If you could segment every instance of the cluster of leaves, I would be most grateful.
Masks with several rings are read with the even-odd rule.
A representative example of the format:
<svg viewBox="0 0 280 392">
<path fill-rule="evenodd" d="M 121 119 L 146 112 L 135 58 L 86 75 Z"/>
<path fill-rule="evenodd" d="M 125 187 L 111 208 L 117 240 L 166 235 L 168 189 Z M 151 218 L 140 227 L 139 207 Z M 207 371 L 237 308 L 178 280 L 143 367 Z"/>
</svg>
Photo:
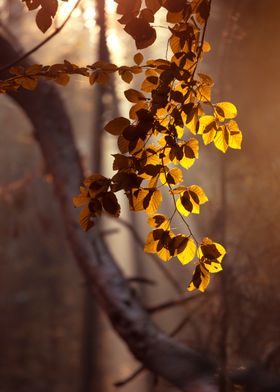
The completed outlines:
<svg viewBox="0 0 280 392">
<path fill-rule="evenodd" d="M 58 7 L 58 0 L 22 0 L 30 11 L 35 10 L 39 8 L 39 9 L 36 15 L 36 23 L 40 30 L 44 33 L 51 27 L 52 23 L 57 11 Z M 67 2 L 69 0 L 60 0 L 62 1 L 66 1 Z"/>
<path fill-rule="evenodd" d="M 142 53 L 137 53 L 134 57 L 134 66 L 120 66 L 100 61 L 85 67 L 80 67 L 65 60 L 63 64 L 57 64 L 50 66 L 34 65 L 28 68 L 14 67 L 9 71 L 15 76 L 0 82 L 0 93 L 16 90 L 20 87 L 31 90 L 35 89 L 40 78 L 49 79 L 63 85 L 67 84 L 71 74 L 78 74 L 88 78 L 90 84 L 98 83 L 107 85 L 112 74 L 118 73 L 125 82 L 130 83 L 135 75 L 144 73 L 140 90 L 129 88 L 124 92 L 126 99 L 132 104 L 128 118 L 119 117 L 112 120 L 104 127 L 108 133 L 117 137 L 119 152 L 114 155 L 113 169 L 116 173 L 111 179 L 98 174 L 86 178 L 78 196 L 74 197 L 74 206 L 82 208 L 80 215 L 80 226 L 87 232 L 94 224 L 94 219 L 104 212 L 118 218 L 120 212 L 120 207 L 116 193 L 123 190 L 127 198 L 132 211 L 144 211 L 149 215 L 148 222 L 152 228 L 145 245 L 145 252 L 156 253 L 165 263 L 175 256 L 184 265 L 192 261 L 196 255 L 195 269 L 187 290 L 198 289 L 203 292 L 209 284 L 211 274 L 222 270 L 221 261 L 226 252 L 222 246 L 206 237 L 199 243 L 193 234 L 186 219 L 191 214 L 199 214 L 200 208 L 208 199 L 200 185 L 183 185 L 183 169 L 188 171 L 199 157 L 199 148 L 201 141 L 206 145 L 213 143 L 216 148 L 225 153 L 228 148 L 241 149 L 242 135 L 235 120 L 237 113 L 236 107 L 230 102 L 213 103 L 211 98 L 212 80 L 208 75 L 196 72 L 198 64 L 206 52 L 210 51 L 210 45 L 204 38 L 212 0 L 139 0 L 133 1 L 115 0 L 121 23 L 125 25 L 124 30 L 133 37 L 137 48 L 144 48 L 152 44 L 156 39 L 156 31 L 152 25 L 155 13 L 162 9 L 166 10 L 166 19 L 170 33 L 168 48 L 171 52 L 171 58 L 149 60 L 145 62 Z M 30 9 L 41 7 L 38 13 L 42 10 L 52 18 L 56 11 L 57 0 L 53 0 L 53 8 L 46 7 L 47 1 L 25 0 Z M 165 196 L 172 199 L 174 210 L 170 217 L 157 213 Z M 177 214 L 186 226 L 187 234 L 175 233 L 171 230 L 171 222 Z"/>
<path fill-rule="evenodd" d="M 131 2 L 117 0 L 118 6 L 117 10 L 122 15 L 120 22 L 125 24 L 125 30 L 134 38 L 138 49 L 152 44 L 156 36 L 150 24 L 154 21 L 153 16 L 162 6 L 167 10 L 167 21 L 174 24 L 170 29 L 169 46 L 172 52 L 171 60 L 163 59 L 149 60 L 143 64 L 143 57 L 140 52 L 133 57 L 137 66 L 145 75 L 139 90 L 130 88 L 124 92 L 126 99 L 132 103 L 128 118 L 120 117 L 112 120 L 105 126 L 105 130 L 118 138 L 119 153 L 114 155 L 113 169 L 117 172 L 112 178 L 105 179 L 107 186 L 97 198 L 121 191 L 127 196 L 132 211 L 144 211 L 149 215 L 148 222 L 153 229 L 148 235 L 145 247 L 146 252 L 156 253 L 166 263 L 173 257 L 177 257 L 182 264 L 187 264 L 197 256 L 196 267 L 188 290 L 198 289 L 203 292 L 209 284 L 210 274 L 221 271 L 221 261 L 226 252 L 222 246 L 205 237 L 199 245 L 194 237 L 185 218 L 191 213 L 199 214 L 201 205 L 209 200 L 199 185 L 182 185 L 183 179 L 182 169 L 189 170 L 198 158 L 200 137 L 205 145 L 213 142 L 216 148 L 224 152 L 229 148 L 239 149 L 241 147 L 242 135 L 234 119 L 238 113 L 235 106 L 228 102 L 211 103 L 211 90 L 213 83 L 209 76 L 201 73 L 196 76 L 197 65 L 204 53 L 210 50 L 210 45 L 203 40 L 211 2 L 207 0 L 182 1 L 146 0 L 144 9 L 141 1 Z M 101 202 L 96 205 L 92 204 L 96 198 L 92 190 L 101 185 L 100 180 L 95 175 L 86 179 L 80 195 L 74 198 L 75 206 L 86 205 L 81 213 L 81 226 L 85 230 L 92 226 L 94 217 L 101 212 Z M 174 211 L 171 218 L 157 212 L 166 193 L 170 197 L 174 205 Z M 179 215 L 187 227 L 188 235 L 171 231 L 171 223 L 175 215 Z M 114 200 L 114 207 L 109 212 L 103 204 L 104 210 L 114 216 L 118 216 L 120 211 L 119 204 Z M 162 192 L 165 187 L 169 192 Z"/>
</svg>

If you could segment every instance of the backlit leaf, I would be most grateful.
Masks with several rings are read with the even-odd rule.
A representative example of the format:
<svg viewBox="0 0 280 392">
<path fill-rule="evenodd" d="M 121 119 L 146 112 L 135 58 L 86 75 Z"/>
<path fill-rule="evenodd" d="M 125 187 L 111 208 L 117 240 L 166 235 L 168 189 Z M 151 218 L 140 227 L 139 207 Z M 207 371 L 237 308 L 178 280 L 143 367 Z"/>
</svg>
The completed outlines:
<svg viewBox="0 0 280 392">
<path fill-rule="evenodd" d="M 187 142 L 183 144 L 183 156 L 181 160 L 180 161 L 180 165 L 184 167 L 185 169 L 189 169 L 194 163 L 196 158 L 197 160 L 198 158 L 199 144 L 197 140 L 197 139 L 192 138 L 187 141 Z"/>
<path fill-rule="evenodd" d="M 237 110 L 234 104 L 233 104 L 229 102 L 220 102 L 215 105 L 215 109 L 217 113 L 219 118 L 222 120 L 225 118 L 230 119 L 235 118 L 237 115 Z"/>
<path fill-rule="evenodd" d="M 196 289 L 197 289 L 202 292 L 204 292 L 208 286 L 210 282 L 210 274 L 201 264 L 197 264 L 196 268 L 191 281 L 188 287 L 188 291 L 192 291 Z"/>
<path fill-rule="evenodd" d="M 170 221 L 169 220 L 165 215 L 161 214 L 156 214 L 156 215 L 149 217 L 148 221 L 149 225 L 155 228 L 160 228 L 164 230 L 168 230 L 170 225 Z"/>
<path fill-rule="evenodd" d="M 94 224 L 92 215 L 88 207 L 86 207 L 82 209 L 80 213 L 80 224 L 81 228 L 85 231 L 88 231 Z"/>
<path fill-rule="evenodd" d="M 140 101 L 145 101 L 146 99 L 143 93 L 134 89 L 129 89 L 124 92 L 125 96 L 129 102 L 136 103 Z"/>
<path fill-rule="evenodd" d="M 192 261 L 195 256 L 196 250 L 196 246 L 194 241 L 192 238 L 181 235 L 174 238 L 181 237 L 181 247 L 179 243 L 176 247 L 176 251 L 175 254 L 183 265 L 187 264 L 191 261 Z"/>
<path fill-rule="evenodd" d="M 227 151 L 229 144 L 229 133 L 228 129 L 224 126 L 220 126 L 218 130 L 214 139 L 214 143 L 217 149 L 218 149 L 225 153 Z"/>
<path fill-rule="evenodd" d="M 242 134 L 237 124 L 234 120 L 230 120 L 225 126 L 229 132 L 229 147 L 230 147 L 234 149 L 239 149 L 241 148 L 242 140 Z"/>
</svg>

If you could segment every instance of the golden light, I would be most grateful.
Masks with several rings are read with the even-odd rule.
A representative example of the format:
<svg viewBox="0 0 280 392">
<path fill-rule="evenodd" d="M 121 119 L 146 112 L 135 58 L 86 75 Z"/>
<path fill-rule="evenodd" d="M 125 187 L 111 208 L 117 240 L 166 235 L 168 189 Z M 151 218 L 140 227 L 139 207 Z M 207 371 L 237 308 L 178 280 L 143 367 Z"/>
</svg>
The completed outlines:
<svg viewBox="0 0 280 392">
<path fill-rule="evenodd" d="M 116 4 L 114 0 L 106 0 L 106 9 L 107 13 L 113 14 L 114 12 L 115 14 L 116 8 Z"/>
<path fill-rule="evenodd" d="M 64 2 L 60 4 L 57 12 L 56 19 L 59 24 L 63 22 L 67 17 L 73 8 L 76 2 L 76 0 L 69 0 L 66 2 Z M 80 16 L 81 12 L 82 11 L 78 8 L 76 9 L 75 9 L 72 15 L 73 17 L 77 17 Z"/>
<path fill-rule="evenodd" d="M 96 15 L 96 11 L 94 6 L 91 1 L 91 3 L 89 3 L 87 2 L 83 12 L 83 17 L 85 26 L 89 29 L 91 28 L 95 25 Z"/>
<path fill-rule="evenodd" d="M 82 16 L 82 20 L 84 21 L 84 25 L 88 28 L 92 28 L 95 24 L 96 14 L 95 5 L 93 1 L 92 0 L 88 0 L 83 2 L 82 1 L 82 5 L 74 10 L 72 14 L 72 18 L 78 18 Z M 77 1 L 78 0 L 69 0 L 66 2 L 64 2 L 60 4 L 57 14 L 56 19 L 57 23 L 59 24 L 63 23 L 63 22 L 71 12 L 75 5 Z"/>
</svg>

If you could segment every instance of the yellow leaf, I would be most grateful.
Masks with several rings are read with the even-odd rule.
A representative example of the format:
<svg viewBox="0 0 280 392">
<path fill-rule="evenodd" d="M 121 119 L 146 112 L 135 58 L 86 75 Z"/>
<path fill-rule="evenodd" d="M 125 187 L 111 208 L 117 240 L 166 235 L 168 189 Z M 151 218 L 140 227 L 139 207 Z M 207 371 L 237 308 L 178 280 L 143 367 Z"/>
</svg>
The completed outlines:
<svg viewBox="0 0 280 392">
<path fill-rule="evenodd" d="M 166 262 L 170 260 L 172 256 L 170 255 L 170 251 L 166 248 L 164 247 L 158 251 L 157 252 L 158 256 L 164 261 Z"/>
<path fill-rule="evenodd" d="M 215 110 L 220 120 L 224 120 L 225 118 L 230 119 L 235 118 L 237 115 L 237 109 L 234 104 L 233 104 L 229 102 L 220 102 L 215 105 Z"/>
<path fill-rule="evenodd" d="M 217 131 L 215 127 L 208 129 L 202 134 L 202 138 L 205 145 L 207 145 L 211 143 L 214 139 L 216 135 Z"/>
<path fill-rule="evenodd" d="M 157 191 L 152 191 L 152 193 L 147 207 L 145 207 L 147 214 L 151 214 L 155 213 L 158 209 L 162 200 L 162 195 L 160 190 L 155 190 Z M 143 201 L 143 205 L 145 206 L 145 198 Z"/>
<path fill-rule="evenodd" d="M 170 225 L 170 221 L 169 220 L 165 215 L 161 214 L 157 214 L 148 218 L 148 224 L 152 227 L 159 229 L 160 228 L 164 230 L 168 230 Z"/>
<path fill-rule="evenodd" d="M 90 211 L 88 207 L 85 207 L 80 213 L 80 224 L 81 228 L 85 231 L 87 231 L 94 225 L 93 218 Z"/>
<path fill-rule="evenodd" d="M 168 172 L 160 174 L 160 180 L 162 183 L 163 184 L 167 186 L 172 185 L 176 185 L 183 181 L 183 177 L 182 172 L 179 168 L 173 168 L 168 171 Z"/>
<path fill-rule="evenodd" d="M 159 241 L 154 239 L 153 234 L 153 232 L 149 232 L 148 234 L 144 248 L 144 251 L 148 253 L 157 253 L 157 245 Z"/>
<path fill-rule="evenodd" d="M 181 263 L 184 265 L 188 263 L 193 260 L 194 256 L 195 258 L 196 246 L 194 241 L 192 238 L 188 238 L 188 240 L 187 244 L 185 248 L 182 252 L 176 254 Z"/>
<path fill-rule="evenodd" d="M 158 87 L 159 79 L 157 76 L 148 76 L 143 82 L 141 86 L 141 90 L 142 90 L 146 92 L 151 92 L 157 88 Z"/>
<path fill-rule="evenodd" d="M 175 188 L 171 191 L 169 192 L 175 195 L 181 194 L 182 193 L 188 190 L 188 188 L 184 186 L 180 186 L 176 188 Z"/>
<path fill-rule="evenodd" d="M 206 85 L 202 84 L 203 85 L 199 85 L 197 89 L 197 99 L 202 102 L 211 102 L 211 87 L 210 85 Z"/>
<path fill-rule="evenodd" d="M 197 133 L 198 127 L 198 123 L 199 125 L 198 118 L 198 112 L 196 111 L 192 117 L 190 121 L 186 122 L 188 123 L 186 124 L 191 133 L 193 133 L 195 136 L 198 132 Z"/>
<path fill-rule="evenodd" d="M 149 191 L 145 189 L 135 189 L 137 190 L 132 190 L 132 196 L 131 205 L 131 209 L 135 211 L 141 211 L 145 209 L 143 205 L 143 201 L 146 196 L 148 195 Z"/>
<path fill-rule="evenodd" d="M 205 237 L 202 242 L 198 249 L 197 254 L 201 262 L 201 266 L 202 264 L 206 270 L 212 273 L 216 273 L 222 270 L 221 262 L 226 253 L 226 251 L 222 245 L 218 243 L 213 242 L 212 240 L 206 237 Z"/>
<path fill-rule="evenodd" d="M 79 207 L 85 204 L 88 204 L 90 200 L 90 197 L 81 195 L 80 195 L 73 197 L 73 203 L 75 207 Z"/>
<path fill-rule="evenodd" d="M 187 216 L 192 212 L 193 206 L 189 198 L 185 198 L 181 197 L 177 199 L 176 203 L 176 207 L 179 212 L 180 213 L 185 216 Z M 185 192 L 186 194 L 188 193 L 186 192 Z"/>
<path fill-rule="evenodd" d="M 207 52 L 211 51 L 211 46 L 209 42 L 204 41 L 203 44 L 202 48 L 203 52 Z"/>
<path fill-rule="evenodd" d="M 211 273 L 217 273 L 221 271 L 223 269 L 221 265 L 218 261 L 213 261 L 210 263 L 206 263 L 208 262 L 203 263 L 204 266 L 207 271 Z"/>
<path fill-rule="evenodd" d="M 202 116 L 199 120 L 199 125 L 198 132 L 196 133 L 201 134 L 208 133 L 209 131 L 213 129 L 216 131 L 216 119 L 214 116 L 206 115 L 204 116 Z"/>
<path fill-rule="evenodd" d="M 226 251 L 224 247 L 220 244 L 212 241 L 212 240 L 207 237 L 205 237 L 202 241 L 201 245 L 198 250 L 198 256 L 200 259 L 204 256 L 208 259 L 216 259 L 220 261 L 221 262 L 226 253 Z"/>
<path fill-rule="evenodd" d="M 198 158 L 199 144 L 197 140 L 193 138 L 184 143 L 183 153 L 184 152 L 183 158 L 180 161 L 180 165 L 184 167 L 185 169 L 189 169 L 194 163 L 196 158 L 197 160 Z"/>
<path fill-rule="evenodd" d="M 218 130 L 215 137 L 214 142 L 216 148 L 225 153 L 227 151 L 229 144 L 229 132 L 225 126 L 221 126 Z"/>
<path fill-rule="evenodd" d="M 180 192 L 180 198 L 177 199 L 176 204 L 177 210 L 182 214 L 186 216 L 187 216 L 191 213 L 199 214 L 200 210 L 200 204 L 204 204 L 208 199 L 204 192 L 200 187 L 196 185 L 192 185 L 187 188 L 184 192 Z"/>
<path fill-rule="evenodd" d="M 242 133 L 239 128 L 237 124 L 234 120 L 230 120 L 226 126 L 229 132 L 229 147 L 233 148 L 234 149 L 241 149 L 242 137 Z"/>
<path fill-rule="evenodd" d="M 199 201 L 199 204 L 203 204 L 208 201 L 208 199 L 205 193 L 202 188 L 196 185 L 193 185 L 188 187 L 188 190 L 195 193 L 198 197 Z"/>
<path fill-rule="evenodd" d="M 210 76 L 207 75 L 202 73 L 198 73 L 199 78 L 202 83 L 202 84 L 212 86 L 214 85 L 214 83 Z"/>
<path fill-rule="evenodd" d="M 204 265 L 199 264 L 196 268 L 191 281 L 188 287 L 188 291 L 192 291 L 196 289 L 197 289 L 202 292 L 204 292 L 208 286 L 210 282 L 210 273 L 202 266 Z"/>
</svg>

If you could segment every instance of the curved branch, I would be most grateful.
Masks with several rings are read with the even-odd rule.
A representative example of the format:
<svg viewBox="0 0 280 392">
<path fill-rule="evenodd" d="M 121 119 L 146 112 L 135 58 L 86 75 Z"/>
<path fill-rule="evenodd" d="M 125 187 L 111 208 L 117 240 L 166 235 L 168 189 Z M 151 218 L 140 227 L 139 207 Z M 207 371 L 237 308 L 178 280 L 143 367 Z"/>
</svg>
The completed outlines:
<svg viewBox="0 0 280 392">
<path fill-rule="evenodd" d="M 92 290 L 98 302 L 110 320 L 113 327 L 123 340 L 136 358 L 149 370 L 185 391 L 217 391 L 216 387 L 211 385 L 215 368 L 212 362 L 160 330 L 152 321 L 126 280 L 97 229 L 89 234 L 81 231 L 78 222 L 77 211 L 73 208 L 72 197 L 78 190 L 83 177 L 83 173 L 78 153 L 76 149 L 71 126 L 62 101 L 55 88 L 51 83 L 41 82 L 35 92 L 21 90 L 10 95 L 25 112 L 34 126 L 35 134 L 48 169 L 54 180 L 54 186 L 60 205 L 64 221 L 69 244 L 78 264 L 86 279 L 90 282 Z M 13 61 L 18 55 L 8 41 L 0 37 L 1 63 Z"/>
</svg>

